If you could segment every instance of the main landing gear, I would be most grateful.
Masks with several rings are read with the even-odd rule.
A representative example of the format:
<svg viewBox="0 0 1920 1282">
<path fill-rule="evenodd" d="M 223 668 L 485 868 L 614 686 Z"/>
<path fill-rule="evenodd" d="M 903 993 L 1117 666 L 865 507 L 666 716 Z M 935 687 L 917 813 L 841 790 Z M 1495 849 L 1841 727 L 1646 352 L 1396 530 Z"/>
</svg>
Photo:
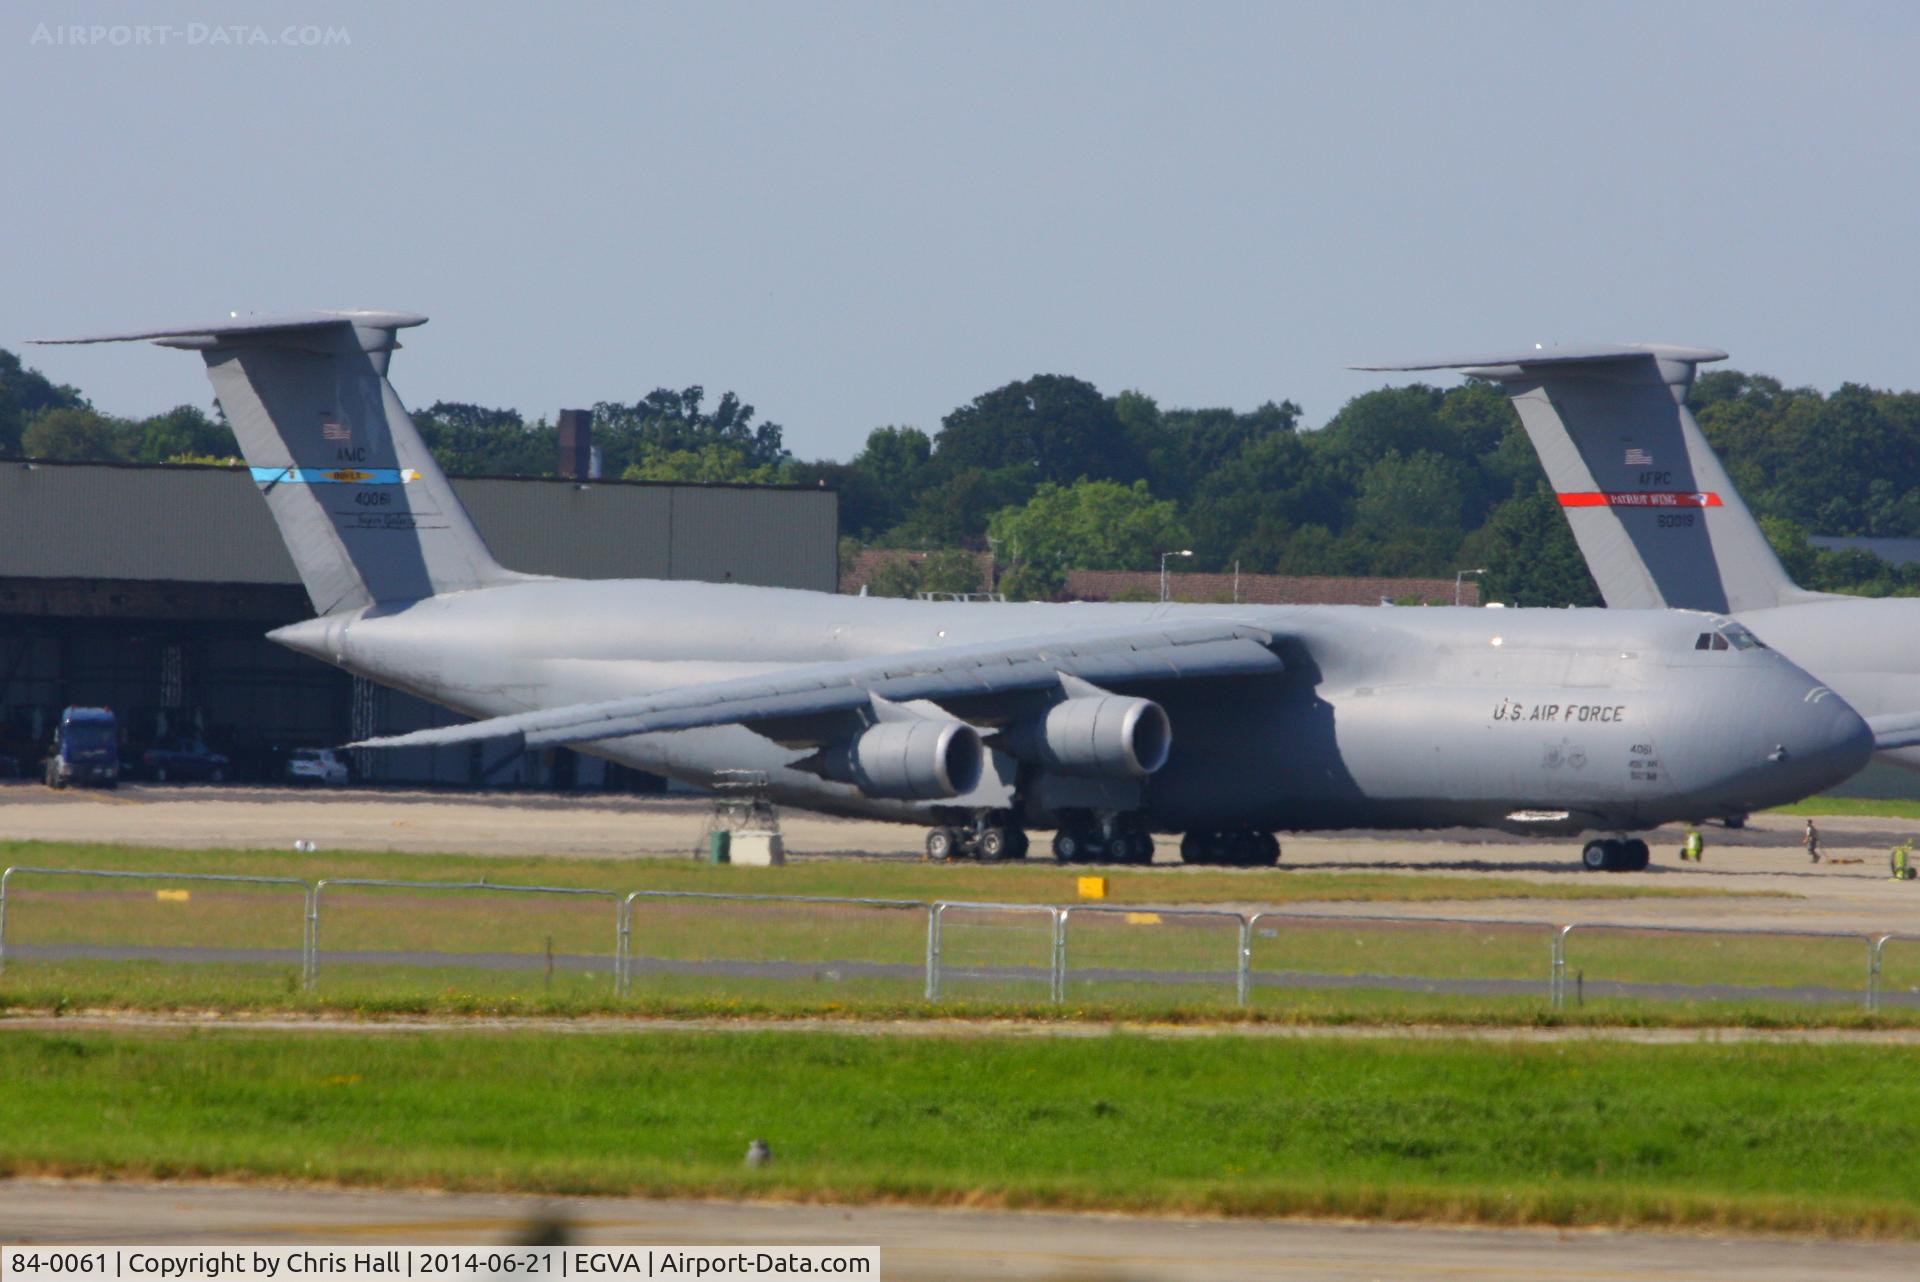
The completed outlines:
<svg viewBox="0 0 1920 1282">
<path fill-rule="evenodd" d="M 1582 851 L 1582 864 L 1587 870 L 1617 872 L 1645 870 L 1649 865 L 1650 851 L 1646 841 L 1636 838 L 1612 838 L 1591 840 Z"/>
<path fill-rule="evenodd" d="M 1028 834 L 1023 829 L 1007 825 L 1003 816 L 983 814 L 976 817 L 972 825 L 935 827 L 928 831 L 925 845 L 926 859 L 941 862 L 957 859 L 972 858 L 987 862 L 1027 858 L 1029 846 Z"/>
<path fill-rule="evenodd" d="M 1190 831 L 1182 838 L 1181 855 L 1185 863 L 1249 867 L 1278 865 L 1281 855 L 1281 845 L 1273 833 L 1240 830 L 1236 831 Z"/>
<path fill-rule="evenodd" d="M 1052 848 L 1056 861 L 1063 864 L 1105 863 L 1139 865 L 1151 864 L 1155 851 L 1155 844 L 1151 834 L 1143 830 L 1110 825 L 1080 823 L 1062 826 L 1053 837 Z"/>
</svg>

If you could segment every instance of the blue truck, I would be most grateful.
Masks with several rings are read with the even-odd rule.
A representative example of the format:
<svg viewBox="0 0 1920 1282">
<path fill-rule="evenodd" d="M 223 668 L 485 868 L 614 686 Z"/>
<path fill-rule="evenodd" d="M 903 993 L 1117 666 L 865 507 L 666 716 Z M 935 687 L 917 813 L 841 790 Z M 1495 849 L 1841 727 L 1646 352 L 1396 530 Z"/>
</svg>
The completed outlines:
<svg viewBox="0 0 1920 1282">
<path fill-rule="evenodd" d="M 48 786 L 58 789 L 72 785 L 116 788 L 120 773 L 117 721 L 113 712 L 106 708 L 73 706 L 63 710 L 45 766 L 45 780 Z"/>
</svg>

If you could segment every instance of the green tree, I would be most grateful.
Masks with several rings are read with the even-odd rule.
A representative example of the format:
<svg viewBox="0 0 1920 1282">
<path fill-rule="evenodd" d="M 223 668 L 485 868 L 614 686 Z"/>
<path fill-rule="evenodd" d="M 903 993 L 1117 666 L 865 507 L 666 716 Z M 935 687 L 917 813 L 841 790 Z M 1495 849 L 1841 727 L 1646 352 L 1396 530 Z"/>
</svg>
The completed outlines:
<svg viewBox="0 0 1920 1282">
<path fill-rule="evenodd" d="M 1116 415 L 1114 406 L 1088 382 L 1060 375 L 1039 375 L 986 392 L 946 416 L 935 443 L 934 463 L 943 479 L 970 470 L 989 471 L 1008 470 L 1025 476 L 1029 484 L 1070 485 L 1080 477 L 1132 480 L 1143 476 L 1143 462 Z"/>
<path fill-rule="evenodd" d="M 1481 581 L 1481 599 L 1523 606 L 1597 606 L 1603 603 L 1554 493 L 1543 481 L 1528 494 L 1511 499 L 1494 509 L 1484 527 L 1469 536 L 1461 550 L 1459 567 L 1487 567 Z"/>
<path fill-rule="evenodd" d="M 224 422 L 216 422 L 196 407 L 183 404 L 165 413 L 142 420 L 134 429 L 133 460 L 146 463 L 165 463 L 181 458 L 210 458 L 223 460 L 238 458 L 241 453 L 233 433 Z"/>
<path fill-rule="evenodd" d="M 999 509 L 1024 503 L 1034 491 L 1025 469 L 1006 468 L 989 471 L 969 469 L 931 485 L 912 496 L 904 520 L 876 540 L 884 545 L 925 548 L 930 547 L 976 545 L 984 533 L 989 515 Z"/>
<path fill-rule="evenodd" d="M 1144 433 L 1147 481 L 1155 494 L 1186 506 L 1212 482 L 1235 488 L 1233 478 L 1244 469 L 1250 455 L 1297 452 L 1299 407 L 1291 402 L 1267 402 L 1248 414 L 1229 409 L 1155 410 L 1153 433 Z M 1116 411 L 1129 395 L 1147 400 L 1131 392 L 1116 400 Z M 1132 421 L 1143 421 L 1137 411 Z"/>
<path fill-rule="evenodd" d="M 486 407 L 467 403 L 440 401 L 411 417 L 432 454 L 445 472 L 455 475 L 492 476 L 554 476 L 558 462 L 558 429 L 544 420 L 528 425 L 516 410 Z"/>
<path fill-rule="evenodd" d="M 77 390 L 69 386 L 55 385 L 38 372 L 25 367 L 13 352 L 0 348 L 0 457 L 19 457 L 22 452 L 22 436 L 30 420 L 47 409 L 85 409 L 85 402 Z"/>
<path fill-rule="evenodd" d="M 27 457 L 83 461 L 125 461 L 130 454 L 131 424 L 104 416 L 86 407 L 61 407 L 41 411 L 29 420 L 22 435 L 21 447 Z"/>
<path fill-rule="evenodd" d="M 769 463 L 756 464 L 740 449 L 719 442 L 711 442 L 695 450 L 653 450 L 625 469 L 620 476 L 625 480 L 668 481 L 686 483 L 720 483 L 768 485 L 785 483 L 788 476 L 781 465 Z"/>
<path fill-rule="evenodd" d="M 704 408 L 705 389 L 697 385 L 678 391 L 659 387 L 635 403 L 600 402 L 593 409 L 594 434 L 608 474 L 624 474 L 631 465 L 646 467 L 655 456 L 679 453 L 700 454 L 712 445 L 724 446 L 741 455 L 749 468 L 784 466 L 791 458 L 783 443 L 783 429 L 775 422 L 754 423 L 755 407 L 740 400 L 731 390 L 710 410 Z"/>
<path fill-rule="evenodd" d="M 921 567 L 917 559 L 906 555 L 883 558 L 874 567 L 868 578 L 868 594 L 875 597 L 906 598 L 916 597 L 922 589 L 923 581 Z"/>
<path fill-rule="evenodd" d="M 1044 483 L 1025 505 L 996 512 L 989 525 L 990 535 L 1011 558 L 1012 568 L 1003 584 L 1012 593 L 1031 599 L 1058 595 L 1068 569 L 1145 569 L 1157 566 L 1160 552 L 1187 547 L 1191 540 L 1173 502 L 1155 499 L 1143 480 L 1127 486 L 1110 480 L 1082 480 L 1069 487 Z"/>
<path fill-rule="evenodd" d="M 941 593 L 970 593 L 988 590 L 988 585 L 984 582 L 983 569 L 978 555 L 966 549 L 950 548 L 929 553 L 921 562 L 921 591 Z"/>
<path fill-rule="evenodd" d="M 905 520 L 921 488 L 932 451 L 931 438 L 917 428 L 888 426 L 871 430 L 862 451 L 851 461 L 839 483 L 842 528 L 869 538 L 895 527 Z"/>
<path fill-rule="evenodd" d="M 1349 477 L 1356 480 L 1371 466 L 1395 451 L 1406 457 L 1426 453 L 1447 457 L 1460 452 L 1460 442 L 1441 418 L 1444 394 L 1431 386 L 1417 385 L 1368 392 L 1350 400 L 1318 436 L 1315 444 L 1328 451 Z"/>
<path fill-rule="evenodd" d="M 1375 536 L 1409 536 L 1433 538 L 1457 538 L 1461 526 L 1465 487 L 1461 468 L 1450 459 L 1427 450 L 1405 457 L 1398 449 L 1389 449 L 1379 461 L 1372 464 L 1361 477 L 1355 502 L 1355 522 Z"/>
</svg>

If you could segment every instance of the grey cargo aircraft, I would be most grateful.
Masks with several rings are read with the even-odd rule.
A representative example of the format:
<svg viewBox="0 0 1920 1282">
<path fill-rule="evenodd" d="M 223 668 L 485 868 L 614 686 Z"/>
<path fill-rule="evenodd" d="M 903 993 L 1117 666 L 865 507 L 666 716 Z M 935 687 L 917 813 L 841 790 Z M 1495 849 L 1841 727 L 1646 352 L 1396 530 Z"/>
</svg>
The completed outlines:
<svg viewBox="0 0 1920 1282">
<path fill-rule="evenodd" d="M 415 314 L 357 311 L 258 317 L 60 341 L 142 340 L 201 352 L 220 402 L 313 601 L 317 617 L 269 634 L 290 648 L 481 719 L 372 741 L 367 747 L 497 742 L 519 752 L 563 745 L 699 785 L 728 769 L 764 770 L 774 800 L 816 810 L 924 824 L 929 856 L 1019 857 L 1030 827 L 1052 827 L 1057 858 L 1146 862 L 1156 834 L 1183 833 L 1182 857 L 1197 863 L 1273 864 L 1280 852 L 1275 830 L 1473 826 L 1599 835 L 1582 852 L 1589 868 L 1645 866 L 1646 843 L 1623 835 L 1667 822 L 1788 802 L 1845 778 L 1869 756 L 1873 735 L 1850 706 L 1733 621 L 1671 611 L 932 603 L 691 582 L 566 580 L 515 573 L 494 562 L 386 380 L 397 331 L 425 321 Z"/>
<path fill-rule="evenodd" d="M 1389 370 L 1455 369 L 1500 382 L 1510 394 L 1589 567 L 1610 608 L 1635 609 L 1667 607 L 1706 611 L 1744 624 L 1779 652 L 1816 674 L 1868 718 L 1881 759 L 1920 771 L 1920 653 L 1912 640 L 1920 631 L 1920 600 L 1863 598 L 1804 590 L 1789 578 L 1685 403 L 1698 365 L 1727 357 L 1717 349 L 1634 344 L 1539 348 L 1521 353 L 1362 368 Z"/>
</svg>

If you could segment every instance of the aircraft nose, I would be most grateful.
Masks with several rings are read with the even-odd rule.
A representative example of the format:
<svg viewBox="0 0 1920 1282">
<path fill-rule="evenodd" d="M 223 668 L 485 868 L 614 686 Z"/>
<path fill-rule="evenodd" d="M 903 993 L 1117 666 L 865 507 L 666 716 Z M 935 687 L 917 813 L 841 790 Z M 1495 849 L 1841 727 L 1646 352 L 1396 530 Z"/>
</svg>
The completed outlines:
<svg viewBox="0 0 1920 1282">
<path fill-rule="evenodd" d="M 1798 696 L 1772 719 L 1774 742 L 1766 754 L 1771 773 L 1798 796 L 1819 792 L 1850 777 L 1866 764 L 1874 750 L 1873 732 L 1856 710 L 1830 688 L 1803 680 L 1791 683 Z"/>
</svg>

